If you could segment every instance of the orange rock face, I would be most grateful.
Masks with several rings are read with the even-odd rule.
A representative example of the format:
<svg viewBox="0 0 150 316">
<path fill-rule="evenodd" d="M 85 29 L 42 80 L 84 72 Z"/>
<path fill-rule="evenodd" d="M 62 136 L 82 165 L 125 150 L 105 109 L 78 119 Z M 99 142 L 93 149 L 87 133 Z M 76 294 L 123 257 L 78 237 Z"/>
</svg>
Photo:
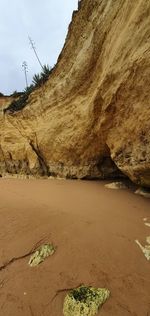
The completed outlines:
<svg viewBox="0 0 150 316">
<path fill-rule="evenodd" d="M 92 0 L 81 0 L 79 11 L 74 13 L 65 44 L 57 64 L 45 85 L 31 94 L 29 98 L 28 103 L 24 109 L 11 115 L 8 113 L 0 116 L 0 136 L 1 140 L 0 153 L 0 173 L 18 173 L 38 175 L 57 175 L 65 177 L 90 178 L 106 178 L 126 174 L 132 181 L 145 186 L 150 186 L 150 100 L 149 96 L 150 78 L 150 2 L 146 0 L 131 1 L 127 0 L 106 1 Z"/>
</svg>

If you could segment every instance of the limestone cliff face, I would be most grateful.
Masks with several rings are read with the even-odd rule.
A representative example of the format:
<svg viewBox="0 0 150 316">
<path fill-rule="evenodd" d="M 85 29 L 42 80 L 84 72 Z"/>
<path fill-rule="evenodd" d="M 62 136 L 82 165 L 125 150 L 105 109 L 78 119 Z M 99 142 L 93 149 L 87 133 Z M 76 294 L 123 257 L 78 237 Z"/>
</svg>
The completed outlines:
<svg viewBox="0 0 150 316">
<path fill-rule="evenodd" d="M 53 174 L 70 177 L 97 177 L 101 178 L 118 175 L 122 172 L 135 182 L 150 187 L 150 100 L 149 96 L 150 82 L 150 1 L 146 0 L 82 0 L 80 4 L 80 10 L 74 13 L 63 50 L 59 57 L 58 62 L 50 78 L 44 86 L 31 94 L 27 106 L 21 111 L 12 115 L 8 114 L 0 115 L 0 174 L 8 173 L 43 174 L 49 175 Z"/>
</svg>

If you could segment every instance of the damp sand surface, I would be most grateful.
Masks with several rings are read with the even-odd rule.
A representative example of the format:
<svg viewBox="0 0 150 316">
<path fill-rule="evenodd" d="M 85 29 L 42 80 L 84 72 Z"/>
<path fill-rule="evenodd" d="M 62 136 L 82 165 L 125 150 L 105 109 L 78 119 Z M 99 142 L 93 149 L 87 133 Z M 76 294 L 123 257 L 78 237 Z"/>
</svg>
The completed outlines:
<svg viewBox="0 0 150 316">
<path fill-rule="evenodd" d="M 144 245 L 147 236 L 150 236 L 150 227 L 143 225 L 145 217 L 150 223 L 150 200 L 141 197 L 128 190 L 110 190 L 104 187 L 105 182 L 97 182 L 61 180 L 30 180 L 0 179 L 0 316 L 62 316 L 63 302 L 68 289 L 75 288 L 82 284 L 108 288 L 111 293 L 109 300 L 104 304 L 98 315 L 105 316 L 146 316 L 150 315 L 150 261 L 146 260 L 141 250 L 134 241 L 138 239 Z M 34 268 L 29 266 L 30 253 L 39 246 L 46 243 L 53 243 L 57 248 L 55 254 L 49 257 L 42 263 Z"/>
</svg>

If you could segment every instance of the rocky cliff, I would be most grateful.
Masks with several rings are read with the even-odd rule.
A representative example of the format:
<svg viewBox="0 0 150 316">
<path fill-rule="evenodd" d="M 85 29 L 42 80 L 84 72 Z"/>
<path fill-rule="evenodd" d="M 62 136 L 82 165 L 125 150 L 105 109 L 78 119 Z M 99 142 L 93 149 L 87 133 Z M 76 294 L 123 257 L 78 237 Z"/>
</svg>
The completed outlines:
<svg viewBox="0 0 150 316">
<path fill-rule="evenodd" d="M 150 80 L 150 0 L 81 0 L 79 12 L 74 12 L 64 47 L 59 57 L 58 62 L 49 79 L 42 87 L 31 94 L 26 107 L 22 110 L 13 114 L 0 115 L 0 173 L 21 173 L 37 175 L 57 175 L 66 177 L 93 178 L 106 178 L 125 174 L 133 181 L 146 186 L 150 186 L 150 100 L 149 96 Z"/>
</svg>

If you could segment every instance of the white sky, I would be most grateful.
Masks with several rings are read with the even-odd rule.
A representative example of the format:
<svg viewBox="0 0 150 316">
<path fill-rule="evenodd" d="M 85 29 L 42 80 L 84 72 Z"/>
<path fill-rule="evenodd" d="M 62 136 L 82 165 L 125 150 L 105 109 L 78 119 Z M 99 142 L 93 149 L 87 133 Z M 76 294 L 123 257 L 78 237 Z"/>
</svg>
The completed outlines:
<svg viewBox="0 0 150 316">
<path fill-rule="evenodd" d="M 67 32 L 68 26 L 71 20 L 72 13 L 77 7 L 78 0 L 14 0 L 0 0 L 0 10 L 1 14 L 0 21 L 0 93 L 9 94 L 16 90 L 21 92 L 25 87 L 25 80 L 21 62 L 26 61 L 28 65 L 28 80 L 30 85 L 32 80 L 32 76 L 36 73 L 40 72 L 40 66 L 29 44 L 28 35 L 33 39 L 39 56 L 42 63 L 52 66 L 56 63 L 59 54 L 63 46 Z"/>
</svg>

